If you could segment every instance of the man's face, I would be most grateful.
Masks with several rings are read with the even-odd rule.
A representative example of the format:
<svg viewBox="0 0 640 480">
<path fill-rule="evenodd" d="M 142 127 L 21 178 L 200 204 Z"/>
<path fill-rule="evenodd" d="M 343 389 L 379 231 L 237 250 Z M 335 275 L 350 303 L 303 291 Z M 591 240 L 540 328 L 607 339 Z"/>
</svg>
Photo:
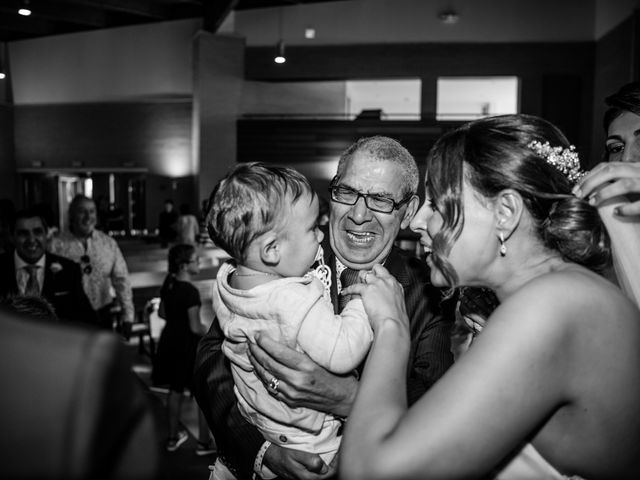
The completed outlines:
<svg viewBox="0 0 640 480">
<path fill-rule="evenodd" d="M 384 262 L 400 229 L 407 227 L 417 207 L 418 197 L 387 214 L 373 211 L 366 206 L 364 198 L 360 197 L 354 205 L 346 205 L 330 200 L 330 242 L 332 249 L 341 262 L 348 267 L 358 270 L 369 269 L 375 264 Z M 346 165 L 342 177 L 336 184 L 366 194 L 373 194 L 390 198 L 397 202 L 403 200 L 404 185 L 401 167 L 394 163 L 369 157 L 366 153 L 357 152 Z"/>
<path fill-rule="evenodd" d="M 40 218 L 38 217 L 17 219 L 14 234 L 14 242 L 17 254 L 26 262 L 31 264 L 36 262 L 45 254 L 46 236 L 46 230 Z"/>
<path fill-rule="evenodd" d="M 95 203 L 90 200 L 82 200 L 76 207 L 72 221 L 73 231 L 75 235 L 82 236 L 89 236 L 93 231 L 97 222 L 97 216 Z"/>
</svg>

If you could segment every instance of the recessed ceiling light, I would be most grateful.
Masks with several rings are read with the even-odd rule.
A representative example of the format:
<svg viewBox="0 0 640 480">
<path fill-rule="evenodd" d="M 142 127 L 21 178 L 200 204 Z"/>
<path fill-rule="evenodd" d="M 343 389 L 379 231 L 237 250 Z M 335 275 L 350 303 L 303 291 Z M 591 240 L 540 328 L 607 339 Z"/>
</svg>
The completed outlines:
<svg viewBox="0 0 640 480">
<path fill-rule="evenodd" d="M 314 28 L 306 28 L 305 31 L 304 35 L 306 39 L 314 39 L 316 34 L 316 32 Z"/>
<path fill-rule="evenodd" d="M 455 24 L 459 21 L 460 16 L 459 15 L 456 11 L 450 10 L 446 10 L 439 13 L 438 17 L 442 23 L 450 25 Z"/>
</svg>

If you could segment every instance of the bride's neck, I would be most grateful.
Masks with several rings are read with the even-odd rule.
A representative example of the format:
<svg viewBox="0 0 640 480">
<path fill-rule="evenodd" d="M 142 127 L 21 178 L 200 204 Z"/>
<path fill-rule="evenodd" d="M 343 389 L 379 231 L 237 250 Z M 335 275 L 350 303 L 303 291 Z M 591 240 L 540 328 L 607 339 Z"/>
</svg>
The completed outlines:
<svg viewBox="0 0 640 480">
<path fill-rule="evenodd" d="M 532 280 L 542 275 L 556 271 L 561 271 L 575 264 L 565 261 L 558 252 L 550 252 L 548 251 L 537 255 L 526 257 L 525 261 L 512 269 L 505 275 L 503 284 L 495 288 L 496 293 L 501 302 L 510 296 Z"/>
</svg>

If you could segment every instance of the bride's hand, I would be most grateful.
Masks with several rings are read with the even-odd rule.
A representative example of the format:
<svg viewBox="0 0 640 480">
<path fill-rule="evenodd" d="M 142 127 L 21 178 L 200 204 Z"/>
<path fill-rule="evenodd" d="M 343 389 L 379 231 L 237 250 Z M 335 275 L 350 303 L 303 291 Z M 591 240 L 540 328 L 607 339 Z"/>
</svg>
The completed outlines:
<svg viewBox="0 0 640 480">
<path fill-rule="evenodd" d="M 382 265 L 375 265 L 372 270 L 366 270 L 360 271 L 360 282 L 342 290 L 341 294 L 357 294 L 361 296 L 365 310 L 375 333 L 385 320 L 391 320 L 399 324 L 404 328 L 408 328 L 409 321 L 406 311 L 403 287 Z"/>
</svg>

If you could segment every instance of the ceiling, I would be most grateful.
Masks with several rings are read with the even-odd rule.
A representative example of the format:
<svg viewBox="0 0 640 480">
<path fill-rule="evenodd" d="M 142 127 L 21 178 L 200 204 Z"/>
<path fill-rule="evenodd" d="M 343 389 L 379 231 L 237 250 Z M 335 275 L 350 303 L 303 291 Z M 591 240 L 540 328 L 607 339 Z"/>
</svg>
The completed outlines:
<svg viewBox="0 0 640 480">
<path fill-rule="evenodd" d="M 251 9 L 345 0 L 0 0 L 0 43 L 63 34 L 132 25 L 202 17 L 204 29 L 212 32 L 216 31 L 230 12 Z M 19 8 L 27 6 L 33 13 L 29 16 L 23 16 L 17 13 Z"/>
</svg>

